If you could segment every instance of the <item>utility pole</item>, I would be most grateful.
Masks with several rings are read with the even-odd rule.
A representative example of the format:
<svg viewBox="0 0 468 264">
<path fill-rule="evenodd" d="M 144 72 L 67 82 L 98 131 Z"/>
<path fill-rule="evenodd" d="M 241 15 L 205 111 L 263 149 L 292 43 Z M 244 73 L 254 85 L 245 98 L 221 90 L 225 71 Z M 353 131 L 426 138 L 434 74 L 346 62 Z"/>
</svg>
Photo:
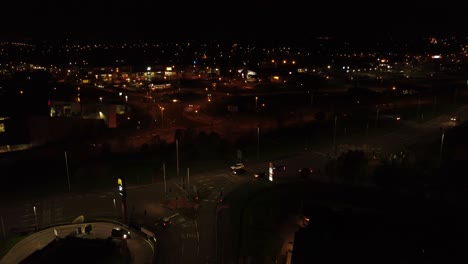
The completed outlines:
<svg viewBox="0 0 468 264">
<path fill-rule="evenodd" d="M 187 190 L 189 187 L 189 181 L 190 177 L 188 176 L 190 176 L 189 172 L 189 168 L 187 168 Z"/>
<path fill-rule="evenodd" d="M 260 129 L 261 128 L 257 127 L 257 158 L 259 161 L 260 157 L 260 144 L 259 139 Z"/>
<path fill-rule="evenodd" d="M 165 162 L 163 162 L 163 175 L 164 187 L 165 195 L 167 198 L 167 190 L 166 177 Z"/>
<path fill-rule="evenodd" d="M 178 139 L 176 139 L 176 173 L 178 178 L 180 176 L 179 169 L 179 160 L 178 145 Z M 181 183 L 183 188 L 183 176 L 181 179 L 182 182 Z"/>
<path fill-rule="evenodd" d="M 378 128 L 378 124 L 379 114 L 379 108 L 377 108 L 376 111 L 375 128 Z"/>
<path fill-rule="evenodd" d="M 335 153 L 336 155 L 336 133 L 337 119 L 337 115 L 335 114 L 334 120 L 334 124 L 333 139 L 333 150 Z"/>
<path fill-rule="evenodd" d="M 420 117 L 421 103 L 420 98 L 418 98 L 417 105 L 417 119 L 420 119 Z"/>
<path fill-rule="evenodd" d="M 67 151 L 64 152 L 65 156 L 65 160 L 66 170 L 68 185 L 68 189 L 70 193 L 71 191 L 71 187 L 69 173 L 68 162 L 67 155 Z"/>
<path fill-rule="evenodd" d="M 441 127 L 442 134 L 441 135 L 440 153 L 439 154 L 439 163 L 441 167 L 442 165 L 442 156 L 443 148 L 445 133 L 442 129 Z"/>
</svg>

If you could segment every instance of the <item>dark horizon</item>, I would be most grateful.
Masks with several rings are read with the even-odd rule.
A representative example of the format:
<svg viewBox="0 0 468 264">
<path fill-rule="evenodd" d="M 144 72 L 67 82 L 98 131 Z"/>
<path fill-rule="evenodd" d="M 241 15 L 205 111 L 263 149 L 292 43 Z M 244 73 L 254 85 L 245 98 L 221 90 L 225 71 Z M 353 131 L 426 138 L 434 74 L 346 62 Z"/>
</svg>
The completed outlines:
<svg viewBox="0 0 468 264">
<path fill-rule="evenodd" d="M 426 35 L 466 35 L 468 31 L 465 25 L 464 16 L 465 10 L 455 5 L 450 6 L 444 2 L 437 6 L 423 6 L 409 7 L 396 4 L 375 6 L 346 3 L 322 3 L 309 6 L 302 2 L 288 1 L 288 4 L 276 4 L 261 0 L 255 0 L 248 3 L 236 2 L 219 4 L 213 1 L 206 0 L 195 3 L 178 4 L 167 2 L 159 3 L 144 1 L 133 1 L 127 4 L 121 3 L 93 3 L 85 1 L 61 4 L 50 1 L 25 3 L 8 11 L 0 20 L 4 25 L 1 40 L 58 40 L 68 38 L 88 40 L 188 40 L 192 39 L 203 40 L 241 40 L 264 41 L 276 40 L 307 41 L 318 36 L 329 35 L 333 37 L 371 38 L 388 37 L 405 38 Z"/>
</svg>

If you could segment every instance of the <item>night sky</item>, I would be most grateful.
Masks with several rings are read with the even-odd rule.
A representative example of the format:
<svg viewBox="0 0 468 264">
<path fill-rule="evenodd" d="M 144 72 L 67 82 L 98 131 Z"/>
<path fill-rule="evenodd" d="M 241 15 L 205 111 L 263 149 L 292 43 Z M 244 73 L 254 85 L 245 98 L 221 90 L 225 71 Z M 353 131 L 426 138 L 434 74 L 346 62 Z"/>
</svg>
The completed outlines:
<svg viewBox="0 0 468 264">
<path fill-rule="evenodd" d="M 461 33 L 466 35 L 467 29 L 464 17 L 468 10 L 458 4 L 447 6 L 440 6 L 448 2 L 439 2 L 437 6 L 429 6 L 421 4 L 377 1 L 373 4 L 360 4 L 355 1 L 341 3 L 292 0 L 288 1 L 243 0 L 235 1 L 219 1 L 203 0 L 186 2 L 182 1 L 156 1 L 134 0 L 125 2 L 101 0 L 89 1 L 50 1 L 25 0 L 12 3 L 8 8 L 4 8 L 0 20 L 2 24 L 2 33 L 0 38 L 41 39 L 58 39 L 66 37 L 89 39 L 186 39 L 190 38 L 207 39 L 292 39 L 305 40 L 320 35 L 375 36 L 392 34 L 406 36 L 417 34 Z"/>
</svg>

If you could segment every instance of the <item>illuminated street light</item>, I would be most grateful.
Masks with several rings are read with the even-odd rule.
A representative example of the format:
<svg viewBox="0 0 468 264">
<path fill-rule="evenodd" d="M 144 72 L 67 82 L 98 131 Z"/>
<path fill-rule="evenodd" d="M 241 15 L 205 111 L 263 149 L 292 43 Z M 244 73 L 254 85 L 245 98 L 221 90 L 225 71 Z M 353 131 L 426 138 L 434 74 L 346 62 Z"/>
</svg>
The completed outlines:
<svg viewBox="0 0 468 264">
<path fill-rule="evenodd" d="M 102 103 L 103 99 L 102 97 L 99 97 L 100 102 Z"/>
</svg>

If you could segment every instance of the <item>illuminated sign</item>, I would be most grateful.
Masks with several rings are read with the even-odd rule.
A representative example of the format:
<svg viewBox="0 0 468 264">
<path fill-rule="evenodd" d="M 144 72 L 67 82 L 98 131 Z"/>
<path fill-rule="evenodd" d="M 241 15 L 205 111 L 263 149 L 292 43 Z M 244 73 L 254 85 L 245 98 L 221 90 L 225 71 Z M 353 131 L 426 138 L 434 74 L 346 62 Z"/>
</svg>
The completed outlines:
<svg viewBox="0 0 468 264">
<path fill-rule="evenodd" d="M 269 174 L 269 181 L 273 182 L 271 181 L 273 181 L 274 171 L 274 167 L 272 162 L 269 162 L 269 170 L 268 168 Z"/>
<path fill-rule="evenodd" d="M 118 178 L 117 183 L 118 183 L 118 187 L 119 195 L 124 196 L 125 194 L 125 187 L 122 185 L 124 185 L 124 181 L 120 178 Z"/>
</svg>

